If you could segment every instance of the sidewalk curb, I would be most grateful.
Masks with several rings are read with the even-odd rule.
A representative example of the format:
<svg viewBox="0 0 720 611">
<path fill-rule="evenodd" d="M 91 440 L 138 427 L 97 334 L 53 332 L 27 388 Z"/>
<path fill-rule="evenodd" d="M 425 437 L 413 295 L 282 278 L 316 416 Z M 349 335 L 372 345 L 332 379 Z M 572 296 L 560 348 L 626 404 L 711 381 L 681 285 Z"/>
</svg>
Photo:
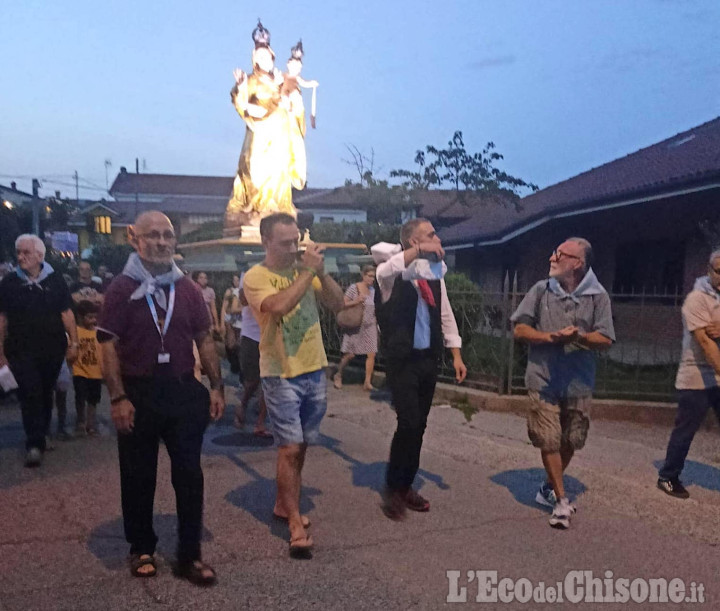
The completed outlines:
<svg viewBox="0 0 720 611">
<path fill-rule="evenodd" d="M 591 407 L 591 419 L 613 421 L 629 421 L 634 423 L 659 425 L 669 427 L 673 425 L 676 412 L 676 403 L 662 403 L 598 399 L 593 399 Z M 511 413 L 522 416 L 527 414 L 530 399 L 525 395 L 500 395 L 475 389 L 459 387 L 451 384 L 437 383 L 435 397 L 449 401 L 467 398 L 469 404 L 480 410 Z M 713 421 L 708 418 L 706 426 Z"/>
<path fill-rule="evenodd" d="M 631 401 L 593 398 L 590 413 L 591 419 L 607 421 L 630 422 L 637 424 L 656 425 L 670 428 L 674 425 L 677 403 L 670 402 Z M 491 392 L 444 383 L 438 383 L 436 387 L 435 398 L 449 402 L 467 399 L 468 403 L 478 410 L 510 413 L 524 417 L 528 412 L 529 398 L 525 395 L 500 395 Z M 363 373 L 360 368 L 348 366 L 345 371 L 349 379 L 346 383 L 354 383 L 361 382 Z M 709 430 L 718 428 L 718 424 L 710 410 L 702 428 Z M 375 371 L 373 375 L 373 383 L 379 387 L 384 386 L 386 373 Z M 327 369 L 328 380 L 336 370 L 336 363 L 330 363 Z"/>
</svg>

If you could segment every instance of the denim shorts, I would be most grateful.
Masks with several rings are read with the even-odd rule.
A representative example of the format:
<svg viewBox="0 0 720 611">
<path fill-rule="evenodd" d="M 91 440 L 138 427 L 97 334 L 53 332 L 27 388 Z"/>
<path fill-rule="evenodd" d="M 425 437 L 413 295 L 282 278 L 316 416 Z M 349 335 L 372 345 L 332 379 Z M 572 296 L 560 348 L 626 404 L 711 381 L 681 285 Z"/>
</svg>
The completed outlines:
<svg viewBox="0 0 720 611">
<path fill-rule="evenodd" d="M 311 445 L 319 441 L 319 425 L 326 411 L 327 404 L 326 379 L 325 373 L 322 369 L 316 371 L 300 375 L 293 378 L 267 377 L 262 378 L 262 386 L 276 446 L 307 443 Z"/>
</svg>

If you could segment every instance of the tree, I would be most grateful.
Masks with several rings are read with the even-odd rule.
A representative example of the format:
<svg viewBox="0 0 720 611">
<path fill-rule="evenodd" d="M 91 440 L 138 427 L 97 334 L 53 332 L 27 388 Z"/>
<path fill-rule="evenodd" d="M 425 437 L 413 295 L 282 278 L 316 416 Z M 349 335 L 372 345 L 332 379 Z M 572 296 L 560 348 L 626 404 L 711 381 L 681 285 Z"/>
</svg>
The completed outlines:
<svg viewBox="0 0 720 611">
<path fill-rule="evenodd" d="M 115 244 L 106 239 L 93 245 L 92 253 L 88 259 L 95 270 L 101 265 L 106 265 L 111 272 L 116 275 L 120 273 L 124 267 L 130 253 L 133 252 L 133 247 L 129 244 Z"/>
<path fill-rule="evenodd" d="M 351 179 L 346 180 L 346 186 L 352 184 L 357 184 L 362 187 L 369 186 L 374 183 L 375 161 L 375 156 L 374 149 L 371 148 L 370 156 L 363 154 L 357 146 L 353 144 L 344 144 L 352 159 L 341 159 L 344 163 L 352 167 L 357 171 L 359 180 L 358 183 L 353 183 Z"/>
<path fill-rule="evenodd" d="M 18 215 L 16 209 L 10 209 L 0 204 L 0 262 L 6 262 L 13 258 L 15 254 L 15 240 L 21 232 Z"/>
<path fill-rule="evenodd" d="M 508 196 L 513 200 L 518 200 L 520 189 L 529 189 L 536 191 L 538 186 L 508 174 L 494 165 L 505 157 L 496 151 L 494 142 L 488 142 L 482 152 L 470 153 L 466 150 L 461 130 L 456 131 L 445 149 L 439 149 L 431 145 L 426 145 L 425 151 L 417 150 L 414 160 L 419 169 L 415 171 L 400 169 L 390 171 L 390 176 L 404 179 L 402 185 L 408 189 L 419 190 L 448 187 L 457 193 L 459 201 L 464 202 L 466 192 L 482 193 L 496 193 Z"/>
<path fill-rule="evenodd" d="M 345 182 L 345 188 L 359 208 L 366 210 L 368 223 L 375 223 L 395 225 L 402 223 L 407 213 L 413 210 L 416 206 L 411 199 L 409 190 L 403 185 L 390 185 L 387 180 L 379 180 L 375 178 L 375 154 L 372 148 L 369 155 L 364 154 L 357 146 L 345 144 L 352 159 L 342 159 L 343 162 L 355 168 L 358 175 L 358 183 L 348 178 Z"/>
<path fill-rule="evenodd" d="M 180 244 L 190 243 L 208 240 L 218 239 L 222 238 L 223 228 L 223 221 L 209 221 L 199 226 L 198 228 L 190 232 L 180 235 L 178 242 Z"/>
<path fill-rule="evenodd" d="M 61 199 L 50 196 L 47 200 L 47 214 L 46 229 L 54 231 L 68 231 L 68 222 L 73 213 L 77 211 L 78 207 L 67 199 Z"/>
</svg>

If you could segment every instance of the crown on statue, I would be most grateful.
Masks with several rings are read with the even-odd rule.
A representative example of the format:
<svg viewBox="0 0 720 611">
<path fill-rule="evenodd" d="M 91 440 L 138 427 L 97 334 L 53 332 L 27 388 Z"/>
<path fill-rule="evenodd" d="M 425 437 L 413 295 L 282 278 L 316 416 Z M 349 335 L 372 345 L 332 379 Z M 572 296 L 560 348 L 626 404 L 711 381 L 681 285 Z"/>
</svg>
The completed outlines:
<svg viewBox="0 0 720 611">
<path fill-rule="evenodd" d="M 291 59 L 302 61 L 302 58 L 304 54 L 303 45 L 300 39 L 297 44 L 291 48 Z"/>
<path fill-rule="evenodd" d="M 252 33 L 252 37 L 256 48 L 263 46 L 268 48 L 270 44 L 270 32 L 264 27 L 258 18 L 258 23 L 256 27 Z"/>
</svg>

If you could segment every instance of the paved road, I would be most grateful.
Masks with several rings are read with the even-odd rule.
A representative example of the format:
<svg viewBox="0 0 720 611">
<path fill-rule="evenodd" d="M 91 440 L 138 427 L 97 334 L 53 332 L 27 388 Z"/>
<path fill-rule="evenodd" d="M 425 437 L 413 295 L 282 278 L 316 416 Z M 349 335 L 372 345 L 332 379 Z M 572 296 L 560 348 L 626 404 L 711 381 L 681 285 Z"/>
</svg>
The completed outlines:
<svg viewBox="0 0 720 611">
<path fill-rule="evenodd" d="M 655 488 L 655 462 L 662 458 L 669 430 L 621 423 L 593 423 L 588 444 L 569 471 L 568 488 L 578 495 L 579 512 L 568 532 L 550 529 L 546 513 L 532 502 L 541 475 L 537 453 L 527 442 L 522 418 L 483 411 L 467 424 L 460 411 L 438 405 L 432 410 L 422 461 L 422 491 L 433 502 L 430 514 L 412 514 L 404 524 L 391 523 L 380 514 L 378 493 L 395 418 L 382 393 L 367 394 L 351 385 L 341 392 L 330 388 L 329 413 L 323 424 L 323 445 L 310 449 L 305 470 L 303 509 L 311 515 L 316 549 L 312 561 L 292 561 L 287 556 L 287 530 L 269 520 L 274 496 L 274 451 L 248 433 L 233 429 L 230 416 L 207 431 L 204 456 L 206 503 L 204 556 L 220 573 L 217 587 L 203 591 L 171 577 L 169 564 L 175 545 L 174 501 L 166 456 L 161 456 L 156 505 L 156 524 L 159 537 L 160 574 L 153 580 L 132 579 L 125 563 L 126 545 L 122 534 L 116 444 L 108 426 L 100 438 L 58 442 L 40 470 L 22 468 L 22 433 L 17 408 L 0 405 L 0 611 L 53 609 L 430 609 L 473 606 L 502 609 L 543 607 L 534 603 L 476 604 L 477 581 L 467 581 L 467 570 L 495 570 L 502 577 L 554 584 L 574 570 L 590 570 L 597 577 L 664 578 L 705 584 L 706 608 L 718 608 L 720 586 L 715 581 L 720 530 L 720 477 L 717 432 L 702 432 L 696 441 L 686 475 L 692 497 L 689 501 L 671 500 Z M 457 587 L 466 586 L 467 604 L 448 604 L 448 570 L 461 571 Z M 543 608 L 577 608 L 566 601 Z M 603 609 L 622 609 L 627 604 L 602 604 Z M 107 425 L 107 403 L 100 411 Z M 683 603 L 673 608 L 699 607 Z M 235 388 L 227 392 L 236 401 Z"/>
</svg>

